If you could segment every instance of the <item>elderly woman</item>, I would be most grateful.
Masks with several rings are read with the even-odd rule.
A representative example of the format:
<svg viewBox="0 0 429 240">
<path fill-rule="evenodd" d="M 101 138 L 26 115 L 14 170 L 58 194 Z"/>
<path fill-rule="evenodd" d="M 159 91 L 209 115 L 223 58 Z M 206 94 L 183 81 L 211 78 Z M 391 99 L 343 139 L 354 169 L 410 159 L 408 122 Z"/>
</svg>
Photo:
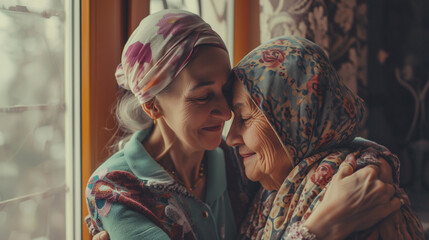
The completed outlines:
<svg viewBox="0 0 429 240">
<path fill-rule="evenodd" d="M 340 165 L 349 153 L 358 153 L 356 170 L 369 163 L 380 165 L 380 172 L 393 172 L 393 179 L 386 179 L 394 184 L 399 195 L 406 199 L 403 192 L 399 190 L 399 163 L 397 158 L 385 148 L 375 143 L 356 136 L 365 110 L 363 102 L 341 83 L 334 69 L 321 49 L 313 43 L 305 39 L 297 37 L 280 37 L 258 47 L 241 60 L 233 70 L 237 80 L 234 86 L 233 102 L 234 120 L 227 138 L 228 145 L 234 146 L 244 165 L 246 176 L 253 181 L 259 181 L 264 188 L 258 194 L 241 230 L 241 239 L 317 239 L 343 239 L 353 232 L 362 230 L 368 226 L 365 222 L 370 220 L 375 215 L 364 212 L 354 215 L 362 220 L 355 224 L 339 226 L 333 222 L 328 229 L 322 229 L 314 224 L 318 219 L 315 214 L 322 216 L 330 211 L 342 212 L 340 204 L 336 209 L 329 209 L 324 206 L 331 201 L 330 184 Z M 368 231 L 353 234 L 349 238 L 364 239 L 424 239 L 421 224 L 406 203 L 398 212 Z M 343 196 L 350 199 L 361 197 L 354 195 Z M 358 207 L 348 213 L 354 214 Z"/>
<path fill-rule="evenodd" d="M 237 229 L 247 208 L 247 193 L 238 163 L 233 158 L 229 148 L 221 147 L 223 123 L 232 116 L 224 94 L 230 74 L 230 63 L 224 43 L 216 33 L 197 15 L 178 10 L 166 10 L 151 15 L 144 19 L 126 43 L 116 75 L 119 85 L 128 90 L 118 105 L 117 114 L 119 122 L 125 132 L 132 136 L 123 140 L 125 146 L 103 163 L 92 175 L 86 189 L 87 203 L 90 215 L 86 220 L 92 234 L 104 230 L 108 231 L 112 239 L 234 239 L 237 234 Z M 347 210 L 335 215 L 326 214 L 326 220 L 316 213 L 322 220 L 315 222 L 313 227 L 324 229 L 333 223 L 349 223 L 356 225 L 355 215 L 358 206 L 362 211 L 377 213 L 370 226 L 400 207 L 397 197 L 393 204 L 382 207 L 376 205 L 390 201 L 394 189 L 369 175 L 350 173 L 345 166 L 344 176 L 332 184 L 332 193 L 325 196 L 333 199 L 325 206 L 333 210 L 342 202 Z M 334 196 L 339 192 L 362 196 L 354 207 L 347 199 Z M 371 191 L 383 186 L 391 191 L 381 192 Z"/>
</svg>

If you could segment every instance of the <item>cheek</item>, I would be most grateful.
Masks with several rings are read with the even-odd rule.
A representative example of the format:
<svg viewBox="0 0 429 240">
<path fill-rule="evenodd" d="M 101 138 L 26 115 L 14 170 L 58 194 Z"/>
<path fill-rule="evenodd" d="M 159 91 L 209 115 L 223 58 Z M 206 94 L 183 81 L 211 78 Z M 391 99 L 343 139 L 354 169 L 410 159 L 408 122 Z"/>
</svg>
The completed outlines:
<svg viewBox="0 0 429 240">
<path fill-rule="evenodd" d="M 266 174 L 271 173 L 274 169 L 276 165 L 275 164 L 276 159 L 275 158 L 277 147 L 274 141 L 277 141 L 277 138 L 274 133 L 270 126 L 266 122 L 264 118 L 263 121 L 259 121 L 252 123 L 255 128 L 255 132 L 254 136 L 257 140 L 258 151 L 257 152 L 259 156 L 259 163 L 262 171 Z"/>
<path fill-rule="evenodd" d="M 199 117 L 199 115 L 198 114 L 193 112 L 192 109 L 186 109 L 182 111 L 182 118 L 181 116 L 183 123 L 181 124 L 186 125 L 191 125 L 193 121 L 198 121 Z"/>
<path fill-rule="evenodd" d="M 194 125 L 191 123 L 195 122 L 198 117 L 194 112 L 192 107 L 182 104 L 178 103 L 175 105 L 171 103 L 167 107 L 163 109 L 165 113 L 164 116 L 167 123 L 175 132 L 183 134 L 184 131 L 189 131 L 189 129 Z"/>
<path fill-rule="evenodd" d="M 182 111 L 183 119 L 187 124 L 191 124 L 195 127 L 196 126 L 200 123 L 206 120 L 208 114 L 207 112 L 207 108 L 204 108 L 203 105 L 195 104 L 189 104 L 185 105 Z"/>
</svg>

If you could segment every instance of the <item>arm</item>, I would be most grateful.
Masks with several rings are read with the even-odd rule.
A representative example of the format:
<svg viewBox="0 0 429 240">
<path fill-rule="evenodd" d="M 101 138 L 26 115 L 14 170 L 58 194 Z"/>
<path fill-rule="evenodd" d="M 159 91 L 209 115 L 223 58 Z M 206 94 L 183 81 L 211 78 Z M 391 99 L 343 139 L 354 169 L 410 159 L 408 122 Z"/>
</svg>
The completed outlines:
<svg viewBox="0 0 429 240">
<path fill-rule="evenodd" d="M 141 190 L 139 183 L 131 173 L 123 171 L 117 171 L 109 172 L 103 170 L 94 174 L 88 183 L 86 194 L 88 207 L 90 214 L 86 221 L 92 234 L 105 230 L 109 232 L 111 239 L 143 239 L 141 238 L 169 239 L 168 235 L 161 228 L 159 224 L 156 224 L 156 219 L 150 217 L 154 215 L 148 207 L 152 204 L 146 203 L 145 199 L 151 199 L 151 195 Z"/>
<path fill-rule="evenodd" d="M 353 174 L 353 167 L 348 162 L 355 160 L 353 155 L 349 155 L 347 160 L 341 165 L 339 171 L 334 177 L 323 198 L 319 205 L 315 208 L 310 216 L 303 224 L 310 232 L 315 234 L 319 239 L 342 239 L 354 232 L 363 230 L 373 226 L 381 220 L 399 209 L 403 203 L 401 199 L 394 197 L 395 189 L 392 184 L 392 177 L 391 170 L 388 163 L 384 161 L 379 167 L 370 165 L 358 171 Z"/>
<path fill-rule="evenodd" d="M 105 231 L 101 231 L 103 232 L 100 232 L 93 236 L 92 240 L 110 240 L 108 233 Z"/>
<path fill-rule="evenodd" d="M 108 216 L 102 219 L 103 224 L 104 228 L 109 234 L 111 239 L 151 239 L 170 240 L 169 236 L 160 228 L 151 221 L 141 214 L 137 212 L 131 210 L 119 204 L 112 204 L 112 207 Z"/>
<path fill-rule="evenodd" d="M 111 211 L 107 218 L 103 218 L 102 223 L 103 221 L 104 230 L 94 235 L 93 240 L 125 239 L 151 239 L 170 240 L 169 236 L 161 229 L 148 219 L 141 214 L 130 210 L 120 205 L 116 204 L 117 205 L 112 205 Z"/>
</svg>

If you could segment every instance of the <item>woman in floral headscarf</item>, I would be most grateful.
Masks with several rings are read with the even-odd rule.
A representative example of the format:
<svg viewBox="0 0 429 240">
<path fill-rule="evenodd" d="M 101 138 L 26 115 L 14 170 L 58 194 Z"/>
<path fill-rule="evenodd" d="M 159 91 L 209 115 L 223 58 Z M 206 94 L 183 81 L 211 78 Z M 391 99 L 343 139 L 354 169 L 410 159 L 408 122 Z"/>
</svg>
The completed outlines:
<svg viewBox="0 0 429 240">
<path fill-rule="evenodd" d="M 364 232 L 350 234 L 364 229 L 374 216 L 366 212 L 359 216 L 362 222 L 355 225 L 338 222 L 324 229 L 316 228 L 313 224 L 318 221 L 314 215 L 334 214 L 342 211 L 343 205 L 328 209 L 325 205 L 331 201 L 330 184 L 338 178 L 335 174 L 349 152 L 357 154 L 357 164 L 351 161 L 353 168 L 357 170 L 368 164 L 379 164 L 381 172 L 390 172 L 393 168 L 393 177 L 385 180 L 394 184 L 397 196 L 407 200 L 405 193 L 399 189 L 399 161 L 388 149 L 375 143 L 356 136 L 365 110 L 363 102 L 340 82 L 337 74 L 322 50 L 309 40 L 297 37 L 280 37 L 260 46 L 243 58 L 233 70 L 236 79 L 233 97 L 234 120 L 227 138 L 227 143 L 235 147 L 244 164 L 246 174 L 249 179 L 260 182 L 264 188 L 260 191 L 241 229 L 241 239 L 316 239 L 341 239 L 347 237 L 361 239 L 424 239 L 421 224 L 411 210 L 408 202 L 397 212 L 371 229 Z M 351 199 L 359 196 L 350 195 L 345 197 Z"/>
<path fill-rule="evenodd" d="M 85 219 L 92 234 L 106 229 L 112 239 L 234 239 L 247 206 L 247 193 L 238 163 L 232 156 L 230 149 L 221 145 L 223 124 L 232 116 L 224 94 L 230 73 L 230 65 L 228 55 L 223 41 L 199 16 L 180 10 L 167 10 L 150 15 L 144 19 L 133 33 L 125 45 L 121 63 L 116 70 L 116 77 L 119 85 L 127 91 L 117 107 L 117 116 L 123 131 L 131 136 L 120 150 L 103 163 L 91 176 L 86 189 L 86 199 L 90 215 Z M 393 191 L 383 194 L 363 192 L 358 186 L 354 188 L 340 180 L 336 186 L 349 194 L 358 194 L 363 195 L 359 202 L 366 206 L 373 206 L 386 201 L 365 201 L 375 196 L 391 198 Z M 359 186 L 375 181 L 361 174 L 353 174 L 350 178 Z M 394 210 L 395 206 L 372 209 L 381 215 Z M 330 221 L 319 221 L 315 226 L 325 226 Z M 336 197 L 336 201 L 331 201 L 331 206 L 336 206 L 342 199 Z M 345 218 L 353 221 L 353 215 L 347 212 Z M 382 218 L 378 217 L 373 223 Z"/>
<path fill-rule="evenodd" d="M 144 19 L 129 38 L 124 48 L 121 62 L 116 71 L 117 84 L 127 90 L 117 108 L 117 117 L 124 133 L 131 135 L 120 143 L 127 141 L 123 148 L 107 160 L 92 174 L 86 189 L 87 203 L 90 215 L 85 219 L 92 235 L 103 230 L 108 230 L 112 239 L 230 239 L 235 237 L 237 222 L 246 204 L 244 194 L 239 187 L 240 175 L 234 173 L 234 163 L 224 160 L 230 153 L 220 147 L 224 122 L 231 117 L 231 112 L 223 93 L 231 70 L 227 50 L 221 38 L 197 15 L 182 10 L 168 10 L 149 15 Z M 224 171 L 227 165 L 230 172 Z"/>
</svg>

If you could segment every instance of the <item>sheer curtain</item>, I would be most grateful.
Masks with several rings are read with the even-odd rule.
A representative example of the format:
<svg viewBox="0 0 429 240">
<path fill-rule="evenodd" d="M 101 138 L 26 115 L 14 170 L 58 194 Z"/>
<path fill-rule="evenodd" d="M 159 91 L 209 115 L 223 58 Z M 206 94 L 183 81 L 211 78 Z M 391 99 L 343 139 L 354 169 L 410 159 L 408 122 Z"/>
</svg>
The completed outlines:
<svg viewBox="0 0 429 240">
<path fill-rule="evenodd" d="M 65 37 L 66 19 L 65 0 L 47 0 L 43 1 L 0 1 L 0 165 L 0 239 L 66 239 L 66 221 L 65 198 L 67 189 L 65 176 L 66 168 L 66 154 L 66 114 L 65 81 Z"/>
</svg>

